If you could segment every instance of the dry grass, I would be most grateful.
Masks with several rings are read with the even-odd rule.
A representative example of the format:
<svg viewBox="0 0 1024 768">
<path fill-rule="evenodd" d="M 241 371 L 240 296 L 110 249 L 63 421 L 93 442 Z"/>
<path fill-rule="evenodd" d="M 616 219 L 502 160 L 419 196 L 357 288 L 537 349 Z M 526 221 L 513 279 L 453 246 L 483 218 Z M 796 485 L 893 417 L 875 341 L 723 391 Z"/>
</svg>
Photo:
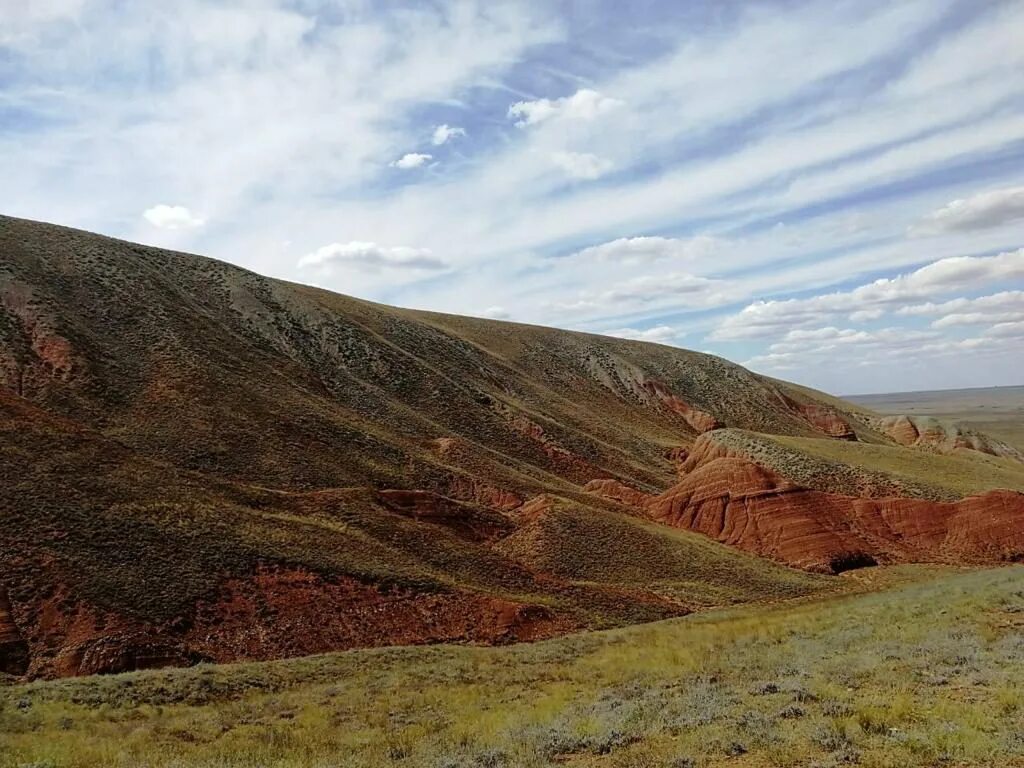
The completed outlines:
<svg viewBox="0 0 1024 768">
<path fill-rule="evenodd" d="M 1024 463 L 963 449 L 953 454 L 934 453 L 927 450 L 820 439 L 782 436 L 772 436 L 771 440 L 805 454 L 848 465 L 870 472 L 882 473 L 909 487 L 932 485 L 962 497 L 995 489 L 1024 490 Z"/>
<path fill-rule="evenodd" d="M 879 496 L 896 495 L 948 501 L 994 489 L 1024 490 L 1024 464 L 969 450 L 959 450 L 952 454 L 942 454 L 924 449 L 806 437 L 762 434 L 727 428 L 711 433 L 716 442 L 778 472 L 787 478 L 805 487 L 852 496 Z"/>
<path fill-rule="evenodd" d="M 836 599 L 721 611 L 658 623 L 499 649 L 442 646 L 353 652 L 283 662 L 167 671 L 0 688 L 0 766 L 184 766 L 368 766 L 544 766 L 560 760 L 576 766 L 652 767 L 659 766 L 1024 766 L 1024 742 L 1019 735 L 1024 677 L 1024 570 L 1014 567 L 961 573 L 906 569 L 862 571 L 856 578 L 874 580 L 873 591 Z"/>
</svg>

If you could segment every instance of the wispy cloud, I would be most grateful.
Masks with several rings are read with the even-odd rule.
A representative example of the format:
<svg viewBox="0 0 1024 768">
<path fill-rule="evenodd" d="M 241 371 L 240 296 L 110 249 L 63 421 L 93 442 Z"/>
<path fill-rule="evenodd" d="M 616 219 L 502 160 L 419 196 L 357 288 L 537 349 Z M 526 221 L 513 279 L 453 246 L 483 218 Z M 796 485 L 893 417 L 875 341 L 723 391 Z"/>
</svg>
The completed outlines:
<svg viewBox="0 0 1024 768">
<path fill-rule="evenodd" d="M 519 128 L 538 124 L 554 119 L 579 120 L 593 120 L 623 105 L 623 101 L 602 94 L 592 89 L 580 89 L 570 96 L 553 99 L 544 98 L 531 101 L 522 101 L 514 103 L 508 108 L 508 116 Z"/>
<path fill-rule="evenodd" d="M 466 132 L 463 128 L 450 126 L 446 124 L 442 124 L 435 127 L 432 136 L 432 143 L 436 146 L 440 146 L 445 144 L 454 139 L 466 136 Z"/>
<path fill-rule="evenodd" d="M 407 153 L 391 163 L 392 167 L 408 170 L 422 167 L 432 159 L 432 155 L 423 153 Z"/>
<path fill-rule="evenodd" d="M 159 204 L 144 211 L 143 216 L 149 223 L 158 228 L 165 229 L 187 229 L 201 226 L 205 223 L 203 218 L 195 215 L 186 206 Z"/>
<path fill-rule="evenodd" d="M 196 0 L 169 9 L 107 0 L 12 5 L 0 28 L 4 83 L 0 99 L 0 209 L 217 256 L 275 276 L 303 279 L 377 300 L 475 315 L 488 307 L 514 310 L 515 319 L 595 330 L 686 329 L 686 343 L 740 360 L 786 355 L 794 378 L 834 388 L 1007 382 L 1024 374 L 1019 337 L 984 333 L 1012 320 L 1013 307 L 959 306 L 932 313 L 899 310 L 1024 290 L 1020 271 L 981 260 L 1018 252 L 1024 242 L 1020 197 L 1024 126 L 1024 4 L 934 0 L 831 2 L 700 4 L 651 4 L 624 24 L 622 3 L 595 3 L 584 16 L 550 3 L 443 0 L 428 4 L 344 3 L 327 15 L 315 4 L 265 0 L 235 6 Z M 844 346 L 865 352 L 826 367 L 794 350 L 770 350 L 792 330 L 880 333 L 882 326 L 941 335 L 903 353 L 898 366 L 866 342 Z M 138 200 L 186 208 L 153 224 Z M 959 350 L 969 364 L 947 365 L 931 343 Z M 307 259 L 327 243 L 343 249 L 313 266 Z M 363 258 L 343 250 L 351 243 L 378 244 Z"/>
<path fill-rule="evenodd" d="M 298 264 L 299 268 L 322 267 L 338 264 L 346 264 L 356 268 L 374 270 L 389 269 L 439 270 L 448 267 L 447 262 L 433 256 L 429 249 L 415 248 L 404 246 L 384 246 L 371 242 L 352 241 L 347 243 L 333 243 L 321 247 L 299 259 Z"/>
<path fill-rule="evenodd" d="M 981 229 L 1000 226 L 1015 221 L 1024 220 L 1024 186 L 1018 186 L 981 192 L 968 198 L 955 200 L 928 214 L 917 224 L 911 228 L 911 233 L 919 235 L 933 235 L 949 231 Z"/>
<path fill-rule="evenodd" d="M 669 344 L 677 341 L 685 335 L 685 331 L 666 325 L 661 325 L 646 329 L 624 328 L 602 331 L 604 335 L 633 340 Z"/>
<path fill-rule="evenodd" d="M 613 164 L 609 161 L 590 153 L 562 152 L 556 152 L 551 155 L 553 163 L 561 169 L 572 178 L 592 180 L 603 176 L 613 168 Z"/>
<path fill-rule="evenodd" d="M 1024 248 L 987 257 L 954 257 L 940 260 L 914 271 L 892 278 L 883 278 L 845 292 L 834 292 L 806 298 L 754 302 L 743 308 L 740 312 L 725 319 L 711 334 L 711 338 L 722 340 L 771 337 L 783 329 L 817 324 L 839 314 L 871 311 L 875 313 L 904 310 L 911 304 L 955 291 L 1006 280 L 1024 280 Z"/>
</svg>

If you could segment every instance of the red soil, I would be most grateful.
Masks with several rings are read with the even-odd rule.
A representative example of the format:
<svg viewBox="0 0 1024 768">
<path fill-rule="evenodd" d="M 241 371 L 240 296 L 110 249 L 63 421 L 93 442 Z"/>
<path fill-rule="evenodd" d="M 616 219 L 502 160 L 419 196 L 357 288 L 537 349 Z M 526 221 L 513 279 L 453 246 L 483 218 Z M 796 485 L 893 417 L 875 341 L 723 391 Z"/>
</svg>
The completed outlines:
<svg viewBox="0 0 1024 768">
<path fill-rule="evenodd" d="M 540 639 L 578 629 L 569 618 L 554 615 L 544 606 L 523 604 L 491 596 L 461 592 L 433 593 L 378 589 L 350 578 L 328 580 L 301 568 L 264 568 L 248 579 L 233 579 L 222 584 L 220 596 L 197 605 L 194 614 L 158 627 L 103 613 L 71 601 L 61 589 L 44 602 L 41 610 L 24 613 L 33 650 L 31 664 L 11 671 L 31 676 L 58 677 L 185 665 L 200 661 L 229 662 L 289 657 L 361 647 L 442 642 L 467 642 L 493 644 Z M 2 638 L 15 636 L 9 614 L 0 609 L 0 624 L 8 628 L 0 640 L 0 660 L 16 658 Z"/>
<path fill-rule="evenodd" d="M 267 569 L 246 580 L 232 580 L 224 585 L 219 600 L 200 605 L 187 639 L 188 647 L 216 661 L 277 658 L 359 647 L 458 641 L 497 643 L 544 638 L 573 629 L 566 619 L 554 616 L 543 606 L 527 605 L 484 595 L 461 593 L 433 594 L 401 590 L 381 591 L 350 578 L 328 581 L 301 569 Z"/>
<path fill-rule="evenodd" d="M 687 403 L 676 395 L 664 384 L 653 379 L 647 379 L 642 382 L 643 389 L 654 397 L 670 410 L 678 414 L 699 434 L 707 432 L 724 426 L 716 417 Z"/>
<path fill-rule="evenodd" d="M 508 533 L 512 526 L 504 517 L 492 513 L 488 515 L 481 513 L 470 506 L 432 492 L 421 490 L 403 490 L 389 489 L 376 492 L 378 499 L 385 508 L 412 518 L 420 522 L 426 522 L 445 526 L 461 537 L 473 541 L 489 541 Z"/>
</svg>

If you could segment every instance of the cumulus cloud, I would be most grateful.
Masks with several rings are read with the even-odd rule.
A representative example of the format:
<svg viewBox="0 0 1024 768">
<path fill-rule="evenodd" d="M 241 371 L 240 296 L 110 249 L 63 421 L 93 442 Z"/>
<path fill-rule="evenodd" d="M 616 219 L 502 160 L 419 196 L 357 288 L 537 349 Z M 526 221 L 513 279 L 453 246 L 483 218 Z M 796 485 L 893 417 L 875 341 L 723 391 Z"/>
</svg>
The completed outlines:
<svg viewBox="0 0 1024 768">
<path fill-rule="evenodd" d="M 744 366 L 760 369 L 786 370 L 798 364 L 802 367 L 818 364 L 823 358 L 841 362 L 854 357 L 860 362 L 867 363 L 902 355 L 918 350 L 939 338 L 940 334 L 934 331 L 923 331 L 893 327 L 872 331 L 826 326 L 813 329 L 795 329 L 787 332 L 781 340 L 771 345 L 765 354 L 756 355 L 744 362 Z"/>
<path fill-rule="evenodd" d="M 158 228 L 171 230 L 196 228 L 201 226 L 206 222 L 203 218 L 195 215 L 185 206 L 159 204 L 144 211 L 143 216 L 149 223 Z"/>
<path fill-rule="evenodd" d="M 442 124 L 435 127 L 432 137 L 432 143 L 436 146 L 444 145 L 451 140 L 456 138 L 465 136 L 466 132 L 463 128 L 459 127 L 450 126 L 446 124 Z"/>
<path fill-rule="evenodd" d="M 573 178 L 591 180 L 596 179 L 604 175 L 612 169 L 613 163 L 608 160 L 589 153 L 563 152 L 554 152 L 551 157 L 554 164 L 560 168 L 568 175 Z"/>
<path fill-rule="evenodd" d="M 522 127 L 539 124 L 555 118 L 582 120 L 592 120 L 615 109 L 625 103 L 620 100 L 606 96 L 595 90 L 589 89 L 580 89 L 573 95 L 552 100 L 545 98 L 537 100 L 516 102 L 509 107 L 507 116 L 515 121 L 515 125 Z"/>
<path fill-rule="evenodd" d="M 1014 290 L 973 298 L 959 298 L 939 303 L 930 302 L 901 308 L 897 314 L 912 316 L 939 316 L 930 324 L 935 328 L 942 328 L 967 325 L 983 325 L 1024 320 L 1024 291 Z"/>
<path fill-rule="evenodd" d="M 675 308 L 704 308 L 718 306 L 733 300 L 729 286 L 725 281 L 698 276 L 688 273 L 677 272 L 658 275 L 644 275 L 624 281 L 614 288 L 602 291 L 584 291 L 574 301 L 552 303 L 548 307 L 560 312 L 576 313 L 606 311 L 611 311 L 619 314 L 663 304 L 670 304 Z"/>
<path fill-rule="evenodd" d="M 683 239 L 645 236 L 625 238 L 621 238 L 580 250 L 573 256 L 588 260 L 592 259 L 616 263 L 627 264 L 650 262 L 666 259 L 691 259 L 711 256 L 724 250 L 726 245 L 725 241 L 713 237 L 702 235 Z"/>
<path fill-rule="evenodd" d="M 684 332 L 667 325 L 661 325 L 646 329 L 624 328 L 602 331 L 603 335 L 632 340 L 667 344 L 685 335 Z"/>
<path fill-rule="evenodd" d="M 985 257 L 953 257 L 939 260 L 912 272 L 892 278 L 880 279 L 846 292 L 836 292 L 808 298 L 754 302 L 721 323 L 711 334 L 711 338 L 719 340 L 748 339 L 770 337 L 790 328 L 819 324 L 836 314 L 877 310 L 897 311 L 909 303 L 923 301 L 951 291 L 998 281 L 1024 278 L 1024 248 Z"/>
<path fill-rule="evenodd" d="M 981 192 L 968 198 L 954 200 L 924 217 L 920 222 L 911 228 L 911 234 L 920 235 L 931 235 L 954 231 L 976 230 L 999 226 L 1024 218 L 1024 185 Z"/>
<path fill-rule="evenodd" d="M 421 153 L 407 153 L 397 160 L 389 164 L 393 167 L 405 170 L 420 168 L 432 159 L 432 155 Z"/>
<path fill-rule="evenodd" d="M 504 320 L 509 319 L 511 315 L 504 307 L 496 305 L 484 309 L 481 313 L 483 317 L 491 319 Z"/>
<path fill-rule="evenodd" d="M 868 309 L 855 311 L 849 315 L 851 322 L 867 322 L 881 318 L 884 314 L 884 310 L 879 308 L 872 309 Z"/>
<path fill-rule="evenodd" d="M 1014 322 L 1007 322 L 999 323 L 986 331 L 985 335 L 992 337 L 1007 338 L 1024 338 L 1024 321 L 1016 321 Z"/>
<path fill-rule="evenodd" d="M 373 242 L 352 241 L 347 243 L 333 243 L 323 246 L 301 258 L 297 263 L 300 268 L 321 268 L 336 264 L 346 264 L 363 270 L 376 271 L 383 269 L 441 270 L 448 266 L 446 262 L 431 255 L 430 249 L 420 249 L 403 246 L 383 246 Z"/>
</svg>

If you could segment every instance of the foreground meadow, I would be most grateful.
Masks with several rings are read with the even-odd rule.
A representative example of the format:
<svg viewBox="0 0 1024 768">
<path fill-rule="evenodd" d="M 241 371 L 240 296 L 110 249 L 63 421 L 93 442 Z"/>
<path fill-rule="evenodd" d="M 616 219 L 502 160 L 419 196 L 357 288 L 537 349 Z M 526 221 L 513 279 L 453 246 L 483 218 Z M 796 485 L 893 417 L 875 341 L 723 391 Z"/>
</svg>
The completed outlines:
<svg viewBox="0 0 1024 768">
<path fill-rule="evenodd" d="M 849 594 L 760 607 L 722 610 L 657 623 L 503 648 L 444 646 L 358 651 L 270 663 L 184 669 L 0 687 L 0 766 L 435 766 L 439 768 L 565 765 L 580 766 L 901 766 L 1024 765 L 1024 568 L 1008 567 L 973 572 L 907 568 L 849 573 Z"/>
</svg>

